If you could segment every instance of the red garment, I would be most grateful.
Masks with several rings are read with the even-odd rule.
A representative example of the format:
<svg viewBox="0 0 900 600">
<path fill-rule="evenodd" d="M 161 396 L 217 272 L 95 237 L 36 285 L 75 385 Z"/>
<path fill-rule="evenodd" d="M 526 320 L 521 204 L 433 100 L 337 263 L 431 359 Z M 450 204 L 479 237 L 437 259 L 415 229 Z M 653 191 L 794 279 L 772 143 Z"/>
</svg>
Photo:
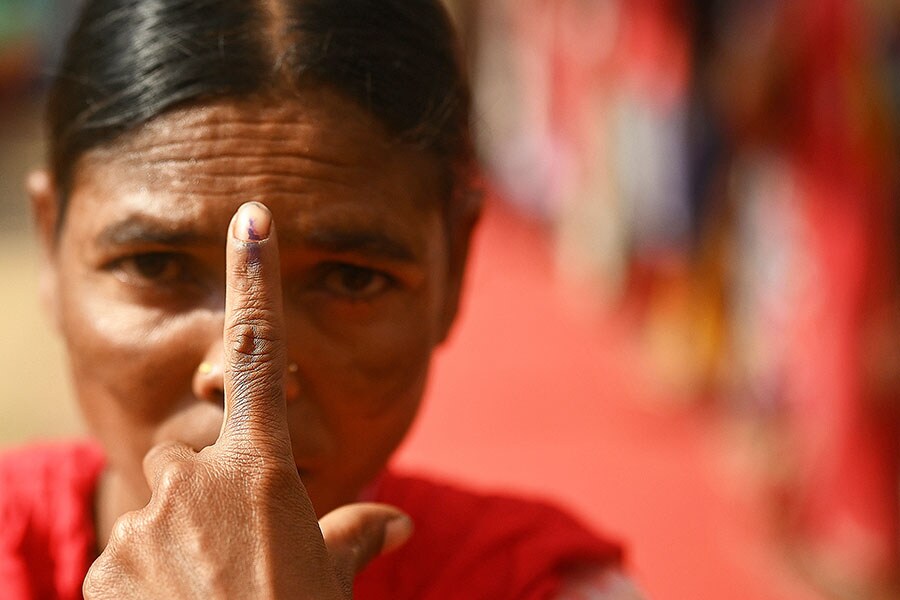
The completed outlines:
<svg viewBox="0 0 900 600">
<path fill-rule="evenodd" d="M 38 447 L 20 450 L 7 454 L 0 459 L 0 596 L 5 600 L 80 600 L 83 579 L 94 557 L 95 540 L 93 520 L 93 500 L 94 490 L 105 461 L 101 450 L 92 444 Z"/>
<path fill-rule="evenodd" d="M 547 599 L 559 590 L 566 567 L 582 564 L 618 565 L 622 554 L 618 546 L 597 539 L 569 516 L 546 504 L 499 496 L 478 495 L 452 487 L 421 480 L 390 475 L 379 487 L 376 500 L 399 507 L 412 517 L 416 530 L 411 540 L 397 551 L 377 559 L 357 579 L 356 593 L 358 598 L 437 600 L 464 598 L 468 600 Z"/>
<path fill-rule="evenodd" d="M 492 599 L 548 599 L 558 588 L 565 568 L 586 564 L 617 566 L 621 559 L 621 549 L 590 534 L 572 518 L 545 504 L 497 496 L 479 495 L 419 479 L 386 474 L 378 483 L 373 500 L 393 504 L 410 513 L 416 524 L 416 534 L 401 550 L 376 560 L 358 579 L 355 596 L 363 600 Z M 0 457 L 0 596 L 5 600 L 80 600 L 81 583 L 94 556 L 93 494 L 105 461 L 101 449 L 89 443 L 28 448 Z"/>
</svg>

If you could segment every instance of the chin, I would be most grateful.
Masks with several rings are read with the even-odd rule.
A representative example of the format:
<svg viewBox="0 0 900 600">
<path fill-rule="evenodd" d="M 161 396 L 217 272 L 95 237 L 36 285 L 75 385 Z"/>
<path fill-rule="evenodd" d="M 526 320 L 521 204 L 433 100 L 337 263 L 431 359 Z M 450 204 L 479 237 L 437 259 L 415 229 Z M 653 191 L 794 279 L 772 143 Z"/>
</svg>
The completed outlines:
<svg viewBox="0 0 900 600">
<path fill-rule="evenodd" d="M 342 506 L 355 502 L 360 501 L 361 497 L 360 493 L 345 493 L 341 490 L 337 490 L 333 487 L 324 482 L 313 473 L 298 468 L 302 481 L 314 508 L 318 518 L 321 518 L 330 512 Z"/>
</svg>

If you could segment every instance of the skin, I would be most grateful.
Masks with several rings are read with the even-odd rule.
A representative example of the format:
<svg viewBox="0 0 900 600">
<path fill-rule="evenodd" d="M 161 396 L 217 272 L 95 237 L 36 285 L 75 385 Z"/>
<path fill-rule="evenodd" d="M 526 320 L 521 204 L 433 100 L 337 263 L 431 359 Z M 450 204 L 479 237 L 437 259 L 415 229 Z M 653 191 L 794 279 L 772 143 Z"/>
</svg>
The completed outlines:
<svg viewBox="0 0 900 600">
<path fill-rule="evenodd" d="M 348 597 L 353 575 L 373 556 L 400 543 L 411 533 L 409 521 L 389 507 L 355 504 L 406 433 L 418 408 L 432 351 L 444 339 L 455 315 L 470 226 L 446 227 L 440 206 L 439 162 L 421 153 L 394 143 L 373 117 L 328 90 L 307 90 L 286 100 L 225 101 L 164 115 L 112 147 L 91 151 L 79 161 L 66 215 L 60 224 L 51 177 L 36 175 L 30 185 L 45 253 L 43 296 L 68 347 L 77 398 L 91 429 L 107 450 L 110 459 L 97 496 L 98 539 L 103 550 L 85 585 L 86 597 L 298 597 Z"/>
</svg>

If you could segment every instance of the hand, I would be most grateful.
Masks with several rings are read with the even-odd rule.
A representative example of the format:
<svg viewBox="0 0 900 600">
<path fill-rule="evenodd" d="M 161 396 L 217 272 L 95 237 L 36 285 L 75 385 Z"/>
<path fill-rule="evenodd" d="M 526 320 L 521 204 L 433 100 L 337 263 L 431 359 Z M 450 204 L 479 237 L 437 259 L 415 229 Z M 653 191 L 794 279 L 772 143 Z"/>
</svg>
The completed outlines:
<svg viewBox="0 0 900 600">
<path fill-rule="evenodd" d="M 277 237 L 271 215 L 264 206 L 252 203 L 243 206 L 232 220 L 227 251 L 225 327 L 225 417 L 217 443 L 198 452 L 175 442 L 153 448 L 144 459 L 144 472 L 153 493 L 150 503 L 141 510 L 124 515 L 117 521 L 106 549 L 92 566 L 83 586 L 86 600 L 142 598 L 317 598 L 351 598 L 353 578 L 375 555 L 404 543 L 412 531 L 408 518 L 392 507 L 369 504 L 347 505 L 318 520 L 294 464 L 282 385 L 286 359 Z"/>
</svg>

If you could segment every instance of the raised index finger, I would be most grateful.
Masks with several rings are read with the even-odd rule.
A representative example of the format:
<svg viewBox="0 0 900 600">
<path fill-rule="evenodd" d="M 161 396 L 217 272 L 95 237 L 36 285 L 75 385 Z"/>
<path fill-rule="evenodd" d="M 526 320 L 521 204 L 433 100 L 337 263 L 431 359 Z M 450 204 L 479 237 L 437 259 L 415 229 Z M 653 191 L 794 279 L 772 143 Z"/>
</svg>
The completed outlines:
<svg viewBox="0 0 900 600">
<path fill-rule="evenodd" d="M 225 417 L 219 442 L 239 446 L 256 454 L 289 456 L 291 451 L 283 389 L 283 377 L 285 366 L 285 339 L 279 257 L 275 228 L 270 211 L 263 205 L 252 202 L 243 205 L 232 220 L 227 250 L 226 269 L 226 298 L 224 335 L 225 399 Z"/>
</svg>

